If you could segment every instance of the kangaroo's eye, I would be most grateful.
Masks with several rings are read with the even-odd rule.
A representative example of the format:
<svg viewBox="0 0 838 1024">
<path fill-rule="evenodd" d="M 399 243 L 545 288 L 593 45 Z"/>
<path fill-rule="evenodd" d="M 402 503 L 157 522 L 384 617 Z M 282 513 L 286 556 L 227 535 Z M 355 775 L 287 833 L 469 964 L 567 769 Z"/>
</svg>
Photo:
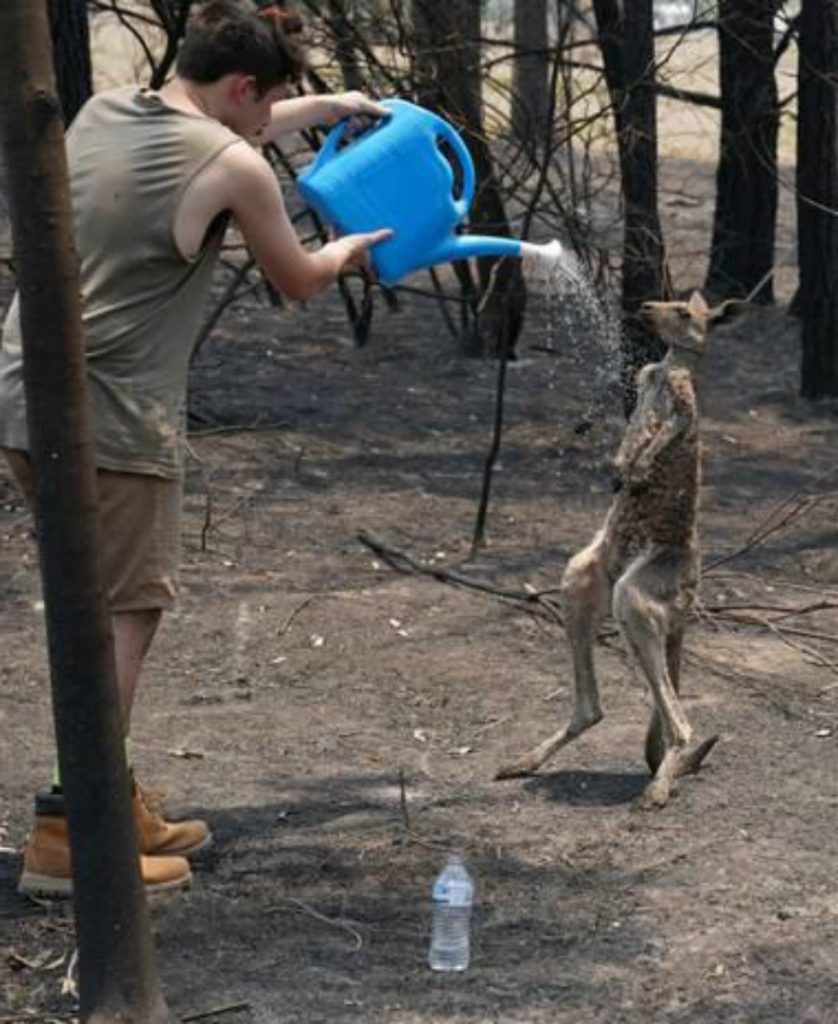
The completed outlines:
<svg viewBox="0 0 838 1024">
<path fill-rule="evenodd" d="M 688 311 L 683 309 L 679 309 L 678 314 L 679 318 L 684 319 L 689 319 L 690 315 Z"/>
</svg>

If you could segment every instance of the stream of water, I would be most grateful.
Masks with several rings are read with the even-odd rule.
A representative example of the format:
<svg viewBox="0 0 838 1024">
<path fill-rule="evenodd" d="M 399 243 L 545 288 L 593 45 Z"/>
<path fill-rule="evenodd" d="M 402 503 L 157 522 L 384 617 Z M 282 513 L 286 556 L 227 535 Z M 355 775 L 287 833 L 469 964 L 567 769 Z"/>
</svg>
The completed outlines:
<svg viewBox="0 0 838 1024">
<path fill-rule="evenodd" d="M 522 245 L 522 269 L 529 288 L 544 295 L 547 303 L 545 333 L 540 349 L 571 359 L 589 379 L 585 420 L 592 424 L 612 410 L 615 399 L 619 394 L 621 362 L 621 329 L 618 314 L 610 309 L 596 288 L 584 265 L 573 252 L 556 241 L 547 245 Z"/>
</svg>

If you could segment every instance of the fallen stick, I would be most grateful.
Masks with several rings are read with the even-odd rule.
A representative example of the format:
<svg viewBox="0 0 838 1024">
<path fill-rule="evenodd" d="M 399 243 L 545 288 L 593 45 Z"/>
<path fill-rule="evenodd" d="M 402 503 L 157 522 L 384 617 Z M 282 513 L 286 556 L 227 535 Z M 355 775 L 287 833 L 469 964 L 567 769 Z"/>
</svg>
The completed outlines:
<svg viewBox="0 0 838 1024">
<path fill-rule="evenodd" d="M 431 577 L 439 582 L 463 587 L 485 593 L 507 600 L 543 609 L 555 623 L 562 624 L 562 618 L 554 603 L 547 598 L 546 594 L 555 592 L 554 590 L 539 592 L 515 591 L 498 588 L 488 583 L 473 579 L 460 573 L 435 566 L 422 565 L 406 553 L 388 546 L 365 531 L 361 531 L 357 535 L 359 541 L 371 550 L 396 571 L 404 573 L 411 572 Z M 536 614 L 540 613 L 529 607 Z"/>
<path fill-rule="evenodd" d="M 345 921 L 338 918 L 331 918 L 317 911 L 302 901 L 295 898 L 285 898 L 284 903 L 289 904 L 307 915 L 320 922 L 345 931 L 351 935 L 355 941 L 354 953 L 360 950 L 363 946 L 363 938 L 359 932 Z M 267 912 L 283 909 L 279 906 L 267 907 Z"/>
<path fill-rule="evenodd" d="M 211 1017 L 233 1012 L 249 1009 L 251 1004 L 248 1002 L 239 1002 L 224 1005 L 206 1010 L 193 1013 L 181 1017 L 181 1021 L 185 1023 L 193 1021 L 202 1020 Z"/>
</svg>

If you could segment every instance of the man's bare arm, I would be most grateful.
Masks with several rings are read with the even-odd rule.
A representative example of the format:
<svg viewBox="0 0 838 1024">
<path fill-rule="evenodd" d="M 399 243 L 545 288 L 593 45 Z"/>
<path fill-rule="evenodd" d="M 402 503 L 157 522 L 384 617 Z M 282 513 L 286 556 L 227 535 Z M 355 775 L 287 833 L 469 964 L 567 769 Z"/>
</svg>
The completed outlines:
<svg viewBox="0 0 838 1024">
<path fill-rule="evenodd" d="M 224 174 L 220 209 L 229 209 L 235 218 L 250 252 L 273 285 L 288 298 L 299 300 L 313 296 L 333 282 L 347 266 L 365 262 L 367 249 L 390 236 L 388 230 L 343 236 L 312 252 L 302 246 L 285 208 L 281 192 L 273 171 L 261 155 L 246 144 L 231 146 L 219 159 Z"/>
<path fill-rule="evenodd" d="M 310 95 L 277 101 L 271 107 L 271 123 L 257 140 L 263 144 L 279 141 L 282 137 L 317 125 L 329 127 L 343 118 L 359 116 L 382 117 L 389 116 L 389 110 L 360 92 L 353 91 L 339 94 Z"/>
</svg>

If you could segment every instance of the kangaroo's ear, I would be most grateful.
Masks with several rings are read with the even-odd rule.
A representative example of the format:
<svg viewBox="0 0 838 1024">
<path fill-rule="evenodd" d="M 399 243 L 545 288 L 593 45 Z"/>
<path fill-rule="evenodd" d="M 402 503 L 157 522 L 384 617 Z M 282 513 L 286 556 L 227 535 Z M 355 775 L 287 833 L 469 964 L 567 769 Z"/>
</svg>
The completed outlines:
<svg viewBox="0 0 838 1024">
<path fill-rule="evenodd" d="M 741 299 L 730 299 L 723 302 L 716 307 L 709 311 L 708 326 L 712 328 L 737 318 L 752 310 L 753 304 Z"/>
<path fill-rule="evenodd" d="M 699 290 L 694 290 L 690 298 L 688 304 L 688 308 L 691 315 L 698 316 L 707 315 L 709 308 L 703 296 Z"/>
</svg>

